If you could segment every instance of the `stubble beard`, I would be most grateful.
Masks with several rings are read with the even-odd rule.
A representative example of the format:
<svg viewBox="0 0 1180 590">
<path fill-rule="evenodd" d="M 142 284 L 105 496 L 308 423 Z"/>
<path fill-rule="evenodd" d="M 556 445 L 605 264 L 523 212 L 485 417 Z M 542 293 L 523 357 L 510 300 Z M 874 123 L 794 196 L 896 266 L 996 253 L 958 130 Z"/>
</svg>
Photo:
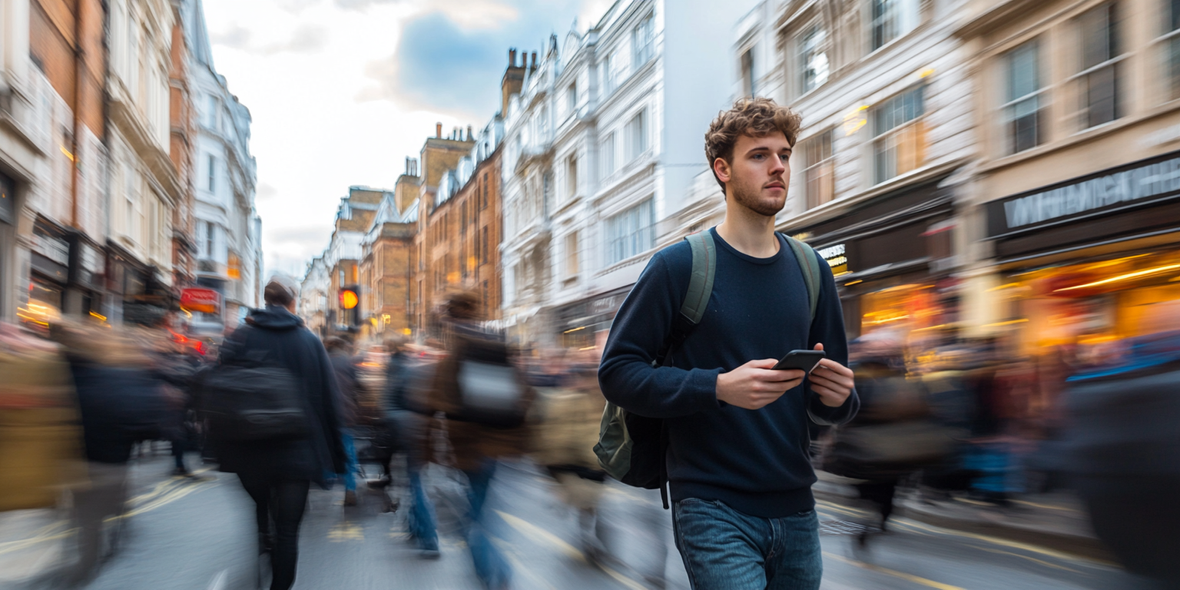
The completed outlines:
<svg viewBox="0 0 1180 590">
<path fill-rule="evenodd" d="M 785 205 L 785 194 L 782 202 L 776 205 L 774 203 L 760 199 L 760 188 L 756 189 L 751 189 L 740 184 L 734 183 L 733 188 L 734 188 L 733 195 L 737 203 L 741 205 L 755 213 L 768 217 L 774 217 L 782 210 Z"/>
</svg>

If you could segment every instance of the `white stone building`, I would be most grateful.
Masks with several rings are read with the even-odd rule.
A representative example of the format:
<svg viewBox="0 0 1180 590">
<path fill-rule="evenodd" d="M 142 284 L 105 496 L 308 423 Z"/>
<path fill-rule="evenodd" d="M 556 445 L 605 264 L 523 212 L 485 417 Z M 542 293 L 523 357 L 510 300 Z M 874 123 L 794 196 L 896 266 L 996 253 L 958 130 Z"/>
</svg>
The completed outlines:
<svg viewBox="0 0 1180 590">
<path fill-rule="evenodd" d="M 686 235 L 677 212 L 692 205 L 690 186 L 695 175 L 707 169 L 702 139 L 709 122 L 730 102 L 731 56 L 728 39 L 701 32 L 730 29 L 736 3 L 657 0 L 634 0 L 616 3 L 588 31 L 571 30 L 560 43 L 553 36 L 534 69 L 529 68 L 522 92 L 511 100 L 506 119 L 505 156 L 503 162 L 505 222 L 504 263 L 504 322 L 518 338 L 545 347 L 586 348 L 601 344 L 617 308 L 655 250 Z"/>
<path fill-rule="evenodd" d="M 765 0 L 737 23 L 729 56 L 738 71 L 731 82 L 734 96 L 763 95 L 790 106 L 803 116 L 803 126 L 791 160 L 791 179 L 787 203 L 779 218 L 778 229 L 805 239 L 828 259 L 836 272 L 849 333 L 853 336 L 880 328 L 931 329 L 924 333 L 935 337 L 942 326 L 954 326 L 958 279 L 953 274 L 960 264 L 962 203 L 970 190 L 970 169 L 975 153 L 972 89 L 963 44 L 954 33 L 965 0 L 821 0 L 813 2 Z M 710 173 L 698 177 L 699 203 L 720 192 Z M 684 224 L 716 219 L 717 208 L 699 208 Z"/>
<path fill-rule="evenodd" d="M 324 262 L 323 255 L 316 257 L 310 262 L 306 273 L 301 282 L 299 298 L 296 312 L 305 322 L 308 328 L 322 337 L 326 334 L 328 305 L 331 290 L 330 269 Z"/>
<path fill-rule="evenodd" d="M 198 118 L 198 133 L 195 148 L 195 202 L 197 263 L 196 267 L 197 285 L 220 291 L 223 297 L 222 317 L 202 317 L 193 325 L 216 331 L 217 323 L 227 327 L 238 325 L 250 308 L 261 306 L 262 259 L 261 244 L 261 222 L 255 210 L 256 164 L 249 148 L 251 119 L 250 112 L 229 90 L 226 79 L 215 70 L 200 0 L 185 0 L 189 40 L 194 61 L 192 65 L 193 99 Z"/>
</svg>

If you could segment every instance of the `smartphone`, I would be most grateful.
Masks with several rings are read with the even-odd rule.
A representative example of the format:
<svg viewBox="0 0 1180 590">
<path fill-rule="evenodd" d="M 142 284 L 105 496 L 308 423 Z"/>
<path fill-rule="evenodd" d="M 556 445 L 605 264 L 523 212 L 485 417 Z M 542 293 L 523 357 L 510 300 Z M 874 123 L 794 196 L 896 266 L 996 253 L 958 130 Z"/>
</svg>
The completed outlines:
<svg viewBox="0 0 1180 590">
<path fill-rule="evenodd" d="M 771 370 L 788 370 L 792 369 L 801 370 L 808 373 L 826 356 L 825 352 L 821 350 L 793 350 L 781 359 Z"/>
</svg>

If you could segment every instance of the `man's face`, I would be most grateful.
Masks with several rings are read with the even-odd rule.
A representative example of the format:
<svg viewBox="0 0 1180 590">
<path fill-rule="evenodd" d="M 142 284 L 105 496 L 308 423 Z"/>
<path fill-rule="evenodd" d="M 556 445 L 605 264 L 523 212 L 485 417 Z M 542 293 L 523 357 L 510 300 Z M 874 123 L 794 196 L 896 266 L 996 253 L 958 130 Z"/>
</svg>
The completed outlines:
<svg viewBox="0 0 1180 590">
<path fill-rule="evenodd" d="M 726 183 L 728 195 L 733 197 L 738 204 L 758 214 L 772 217 L 784 208 L 790 177 L 789 158 L 792 152 L 792 147 L 781 132 L 775 132 L 763 137 L 757 138 L 745 135 L 739 137 L 734 148 L 731 165 L 720 159 L 714 163 L 715 170 L 722 181 Z"/>
</svg>

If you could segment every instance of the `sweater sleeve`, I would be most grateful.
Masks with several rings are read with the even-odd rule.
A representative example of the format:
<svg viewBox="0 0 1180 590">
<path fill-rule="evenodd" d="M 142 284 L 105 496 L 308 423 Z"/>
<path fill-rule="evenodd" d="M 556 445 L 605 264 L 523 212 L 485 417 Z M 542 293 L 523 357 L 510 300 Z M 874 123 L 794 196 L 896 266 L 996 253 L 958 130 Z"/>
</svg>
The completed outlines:
<svg viewBox="0 0 1180 590">
<path fill-rule="evenodd" d="M 665 250 L 655 255 L 618 311 L 605 347 L 599 371 L 599 384 L 607 400 L 635 414 L 655 418 L 670 418 L 687 415 L 718 406 L 716 395 L 716 378 L 722 369 L 683 369 L 671 366 L 654 367 L 653 363 L 661 346 L 671 331 L 683 297 L 680 281 L 674 281 Z"/>
<path fill-rule="evenodd" d="M 813 350 L 817 343 L 823 343 L 826 357 L 847 367 L 849 363 L 848 358 L 848 345 L 841 305 L 830 266 L 821 257 L 820 261 L 821 277 L 821 289 L 815 318 L 811 326 L 807 346 Z M 855 389 L 840 407 L 830 407 L 823 404 L 816 393 L 812 392 L 808 381 L 809 406 L 808 413 L 814 423 L 825 426 L 845 424 L 856 415 L 859 408 L 859 398 Z"/>
</svg>

